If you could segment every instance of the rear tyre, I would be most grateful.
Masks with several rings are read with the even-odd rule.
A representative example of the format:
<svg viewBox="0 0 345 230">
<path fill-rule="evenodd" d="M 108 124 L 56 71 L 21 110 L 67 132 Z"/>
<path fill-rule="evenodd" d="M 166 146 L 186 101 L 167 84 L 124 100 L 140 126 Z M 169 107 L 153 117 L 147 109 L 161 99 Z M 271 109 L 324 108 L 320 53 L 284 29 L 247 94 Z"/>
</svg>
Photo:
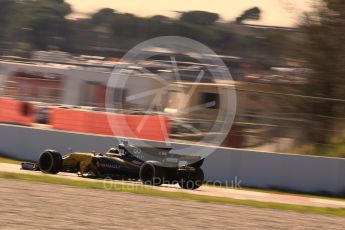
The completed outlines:
<svg viewBox="0 0 345 230">
<path fill-rule="evenodd" d="M 152 164 L 154 163 L 149 162 L 145 162 L 141 167 L 140 169 L 139 176 L 143 184 L 148 185 L 161 186 L 159 185 L 163 184 L 164 177 L 163 176 L 163 169 L 159 166 Z"/>
<path fill-rule="evenodd" d="M 192 174 L 187 177 L 181 178 L 181 180 L 179 182 L 180 187 L 184 189 L 187 189 L 194 190 L 200 187 L 202 184 L 204 180 L 204 174 L 202 169 L 200 168 L 198 168 L 194 171 L 196 172 Z"/>
<path fill-rule="evenodd" d="M 40 170 L 44 173 L 51 174 L 56 174 L 62 170 L 63 161 L 62 158 L 61 154 L 53 150 L 46 150 L 40 155 L 39 162 L 39 166 Z"/>
</svg>

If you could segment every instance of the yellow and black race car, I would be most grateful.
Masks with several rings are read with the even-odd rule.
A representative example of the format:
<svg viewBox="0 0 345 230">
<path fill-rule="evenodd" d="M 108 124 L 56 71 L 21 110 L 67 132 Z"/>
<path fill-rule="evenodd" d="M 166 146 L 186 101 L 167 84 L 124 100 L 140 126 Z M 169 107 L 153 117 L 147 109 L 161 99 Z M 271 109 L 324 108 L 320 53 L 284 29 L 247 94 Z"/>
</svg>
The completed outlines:
<svg viewBox="0 0 345 230">
<path fill-rule="evenodd" d="M 201 168 L 204 160 L 200 157 L 175 154 L 170 153 L 171 148 L 147 147 L 140 147 L 129 145 L 127 140 L 119 144 L 117 148 L 111 148 L 105 154 L 95 152 L 85 153 L 74 152 L 63 156 L 58 152 L 54 150 L 45 150 L 40 156 L 38 163 L 34 163 L 22 162 L 22 169 L 31 170 L 39 170 L 45 173 L 52 174 L 56 174 L 60 172 L 66 172 L 77 173 L 81 176 L 110 177 L 115 179 L 131 179 L 140 180 L 145 184 L 158 186 L 164 183 L 174 184 L 178 183 L 182 188 L 189 189 L 196 189 L 200 187 L 204 180 L 204 174 Z"/>
</svg>

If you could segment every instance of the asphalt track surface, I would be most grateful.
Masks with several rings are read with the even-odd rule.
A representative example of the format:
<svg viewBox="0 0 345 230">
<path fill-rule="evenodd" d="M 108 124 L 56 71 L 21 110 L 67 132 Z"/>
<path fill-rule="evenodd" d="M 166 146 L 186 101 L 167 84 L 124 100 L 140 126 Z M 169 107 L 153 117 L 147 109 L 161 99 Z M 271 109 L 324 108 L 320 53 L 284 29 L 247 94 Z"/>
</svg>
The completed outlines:
<svg viewBox="0 0 345 230">
<path fill-rule="evenodd" d="M 272 202 L 286 204 L 291 204 L 321 207 L 345 208 L 345 200 L 325 198 L 321 197 L 300 195 L 292 194 L 281 194 L 265 192 L 254 191 L 242 189 L 234 189 L 221 187 L 209 186 L 205 185 L 196 190 L 188 190 L 182 189 L 177 185 L 164 185 L 157 187 L 151 187 L 163 191 L 178 192 L 182 192 L 194 194 L 221 197 L 225 197 L 244 200 L 251 200 L 267 202 Z M 0 163 L 0 171 L 6 172 L 25 173 L 25 174 L 42 175 L 42 173 L 38 171 L 26 171 L 20 169 L 20 165 Z M 60 173 L 56 175 L 48 175 L 51 176 L 76 180 L 80 180 L 95 181 L 95 179 L 85 178 L 79 177 L 75 174 L 71 173 Z M 111 183 L 115 183 L 125 185 L 133 185 L 144 186 L 140 182 L 136 182 L 120 181 L 116 180 L 111 182 L 107 182 L 107 184 Z"/>
<path fill-rule="evenodd" d="M 344 229 L 345 218 L 324 215 L 300 213 L 289 211 L 283 211 L 231 205 L 220 205 L 186 200 L 152 197 L 128 193 L 93 189 L 84 189 L 75 187 L 16 180 L 0 179 L 0 229 L 199 229 L 203 228 L 218 229 Z"/>
</svg>

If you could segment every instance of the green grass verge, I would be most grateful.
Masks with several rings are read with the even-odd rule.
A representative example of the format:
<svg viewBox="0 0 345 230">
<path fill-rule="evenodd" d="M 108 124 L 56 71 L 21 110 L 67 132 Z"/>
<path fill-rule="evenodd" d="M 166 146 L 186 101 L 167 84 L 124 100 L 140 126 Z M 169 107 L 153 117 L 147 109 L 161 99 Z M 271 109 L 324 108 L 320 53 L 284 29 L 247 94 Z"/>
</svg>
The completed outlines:
<svg viewBox="0 0 345 230">
<path fill-rule="evenodd" d="M 133 184 L 123 184 L 100 181 L 84 181 L 62 178 L 54 177 L 46 175 L 35 175 L 14 173 L 0 172 L 0 178 L 22 180 L 40 182 L 52 184 L 72 186 L 76 187 L 92 189 L 105 189 L 120 192 L 126 192 L 157 197 L 161 197 L 179 199 L 184 199 L 196 201 L 213 203 L 227 205 L 237 205 L 254 207 L 259 208 L 266 208 L 290 211 L 295 211 L 305 213 L 311 213 L 333 215 L 345 217 L 345 208 L 330 208 L 316 207 L 297 205 L 285 204 L 247 200 L 241 200 L 223 197 L 218 197 L 202 195 L 190 194 L 182 192 L 172 192 L 162 191 L 145 186 L 140 186 Z"/>
<path fill-rule="evenodd" d="M 259 188 L 251 187 L 241 186 L 242 191 L 247 191 L 265 193 L 271 194 L 288 195 L 299 195 L 305 197 L 320 199 L 328 199 L 338 201 L 344 201 L 345 196 L 344 198 L 345 193 L 343 196 L 338 196 L 330 194 L 325 193 L 310 193 L 291 190 L 280 188 L 282 189 L 276 188 Z M 233 189 L 233 187 L 228 185 L 222 184 L 216 184 L 209 182 L 211 183 L 206 183 L 204 184 L 208 186 L 215 187 L 229 189 Z"/>
<path fill-rule="evenodd" d="M 0 163 L 4 163 L 15 164 L 20 164 L 21 162 L 21 161 L 13 159 L 3 156 L 0 155 Z"/>
</svg>

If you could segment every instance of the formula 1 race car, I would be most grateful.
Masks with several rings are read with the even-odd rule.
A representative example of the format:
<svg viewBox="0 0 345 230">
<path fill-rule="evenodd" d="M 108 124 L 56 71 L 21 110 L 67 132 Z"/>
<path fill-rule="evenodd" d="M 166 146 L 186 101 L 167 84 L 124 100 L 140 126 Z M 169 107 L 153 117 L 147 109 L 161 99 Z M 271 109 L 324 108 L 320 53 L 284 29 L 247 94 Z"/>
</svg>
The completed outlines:
<svg viewBox="0 0 345 230">
<path fill-rule="evenodd" d="M 117 148 L 111 148 L 105 154 L 92 152 L 90 153 L 82 153 L 74 152 L 63 156 L 58 152 L 54 150 L 45 150 L 40 156 L 38 163 L 22 162 L 22 169 L 29 170 L 39 170 L 45 173 L 52 174 L 56 174 L 60 172 L 65 172 L 76 173 L 81 176 L 94 176 L 100 178 L 110 177 L 116 179 L 130 179 L 141 180 L 143 184 L 158 186 L 162 184 L 174 184 L 178 183 L 183 189 L 196 189 L 200 187 L 204 180 L 204 174 L 201 168 L 204 160 L 200 157 L 175 154 L 170 153 L 171 148 L 147 147 L 138 147 L 130 145 L 125 141 L 119 144 Z M 151 159 L 146 161 L 145 159 Z"/>
</svg>

